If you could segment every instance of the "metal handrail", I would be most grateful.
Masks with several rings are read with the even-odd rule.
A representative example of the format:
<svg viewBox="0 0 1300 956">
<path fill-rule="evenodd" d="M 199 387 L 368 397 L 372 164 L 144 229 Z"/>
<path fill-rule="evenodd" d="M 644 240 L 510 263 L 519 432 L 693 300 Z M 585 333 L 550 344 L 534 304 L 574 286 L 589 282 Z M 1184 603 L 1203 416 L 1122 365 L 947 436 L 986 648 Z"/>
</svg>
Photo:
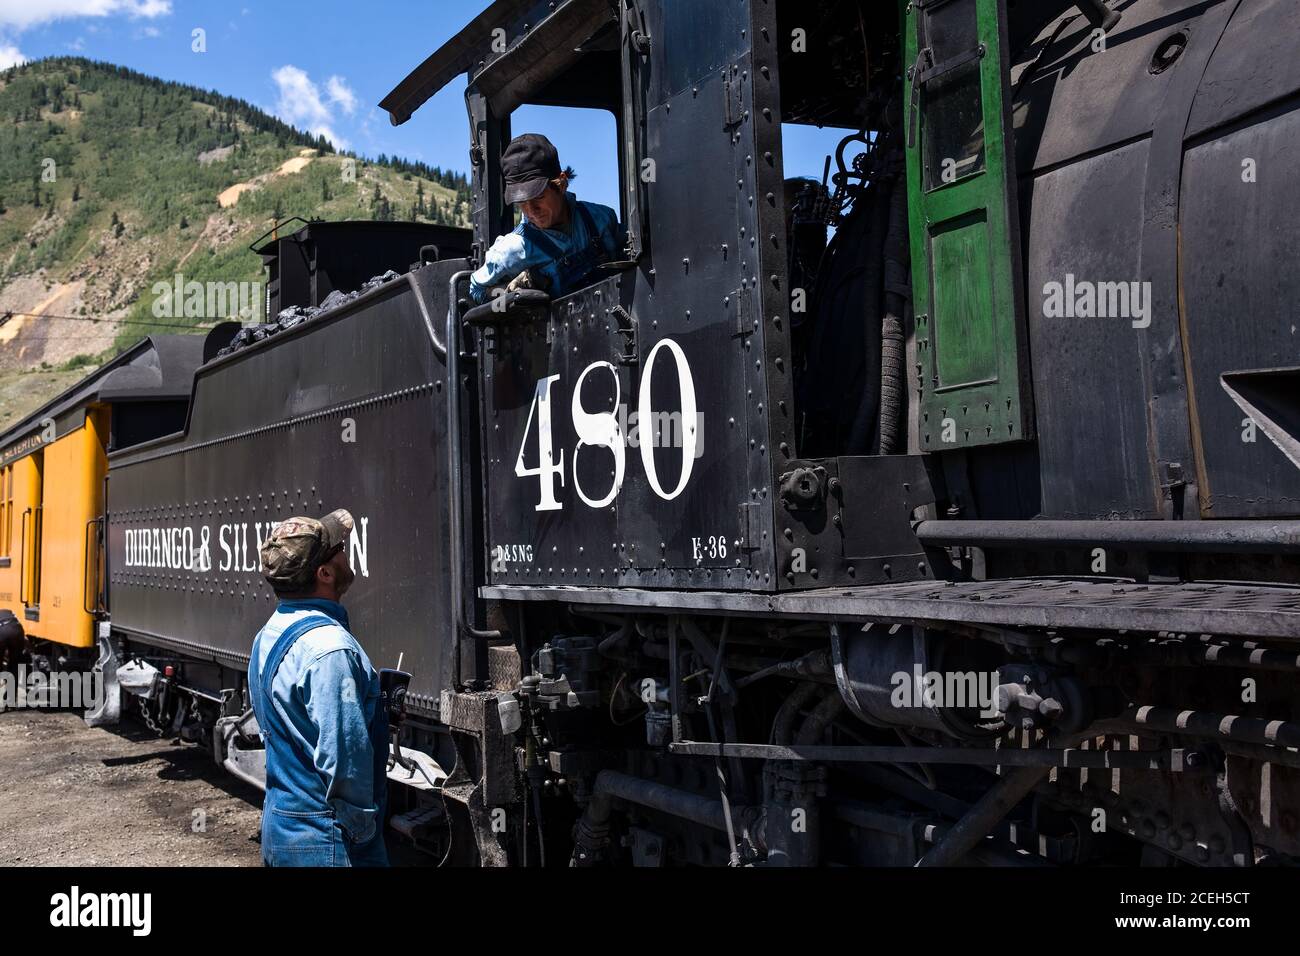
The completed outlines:
<svg viewBox="0 0 1300 956">
<path fill-rule="evenodd" d="M 277 241 L 279 238 L 279 230 L 284 227 L 294 222 L 301 222 L 306 226 L 312 224 L 298 215 L 278 222 L 252 243 L 249 246 L 250 251 L 257 253 L 258 246 L 265 240 L 274 236 Z"/>
<path fill-rule="evenodd" d="M 457 286 L 472 275 L 472 270 L 455 273 L 449 280 L 449 300 L 444 339 L 447 380 L 448 507 L 451 543 L 450 553 L 452 617 L 454 624 L 454 682 L 460 682 L 461 644 L 465 638 L 476 641 L 499 640 L 502 636 L 499 631 L 480 631 L 470 626 L 465 617 L 463 556 L 465 547 L 462 516 L 463 497 L 462 484 L 462 443 L 460 413 L 460 357 L 459 312 L 457 296 Z M 428 332 L 436 349 L 436 337 L 431 324 Z"/>
</svg>

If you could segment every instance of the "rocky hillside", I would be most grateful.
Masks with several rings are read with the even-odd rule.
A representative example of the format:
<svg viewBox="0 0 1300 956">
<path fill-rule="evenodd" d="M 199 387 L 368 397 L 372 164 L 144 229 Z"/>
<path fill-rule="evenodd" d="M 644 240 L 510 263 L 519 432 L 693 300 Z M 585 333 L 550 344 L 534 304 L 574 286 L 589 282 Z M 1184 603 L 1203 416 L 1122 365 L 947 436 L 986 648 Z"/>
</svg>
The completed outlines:
<svg viewBox="0 0 1300 956">
<path fill-rule="evenodd" d="M 151 332 L 202 331 L 212 319 L 155 316 L 152 286 L 182 273 L 187 281 L 262 281 L 260 260 L 247 247 L 275 225 L 292 217 L 329 220 L 396 219 L 466 225 L 470 188 L 463 175 L 385 157 L 373 161 L 335 152 L 330 143 L 297 130 L 239 100 L 77 57 L 35 61 L 0 74 L 0 431 L 124 347 Z"/>
</svg>

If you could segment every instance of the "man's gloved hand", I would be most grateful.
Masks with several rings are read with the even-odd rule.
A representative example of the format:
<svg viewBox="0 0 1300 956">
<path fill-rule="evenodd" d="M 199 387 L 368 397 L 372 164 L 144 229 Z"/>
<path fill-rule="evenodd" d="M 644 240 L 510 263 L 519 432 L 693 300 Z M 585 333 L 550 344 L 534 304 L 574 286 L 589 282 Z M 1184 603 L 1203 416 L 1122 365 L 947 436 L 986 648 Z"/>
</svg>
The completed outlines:
<svg viewBox="0 0 1300 956">
<path fill-rule="evenodd" d="M 488 301 L 496 301 L 506 295 L 520 291 L 533 288 L 533 282 L 530 272 L 526 270 L 505 286 L 495 286 L 489 290 Z"/>
<path fill-rule="evenodd" d="M 544 276 L 534 276 L 530 270 L 524 270 L 507 285 L 492 287 L 489 292 L 487 301 L 494 303 L 494 309 L 498 311 L 504 310 L 506 296 L 526 291 L 536 291 L 547 292 L 550 284 Z"/>
<path fill-rule="evenodd" d="M 536 288 L 533 278 L 529 270 L 525 270 L 507 285 L 506 290 L 507 294 L 523 290 Z"/>
</svg>

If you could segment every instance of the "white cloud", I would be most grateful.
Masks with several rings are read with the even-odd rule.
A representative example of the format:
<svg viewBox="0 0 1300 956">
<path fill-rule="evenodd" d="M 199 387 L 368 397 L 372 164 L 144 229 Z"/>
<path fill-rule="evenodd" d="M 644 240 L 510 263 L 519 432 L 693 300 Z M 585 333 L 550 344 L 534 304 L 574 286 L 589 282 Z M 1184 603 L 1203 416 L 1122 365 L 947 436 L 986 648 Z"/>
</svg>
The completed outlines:
<svg viewBox="0 0 1300 956">
<path fill-rule="evenodd" d="M 41 24 L 58 20 L 82 17 L 104 17 L 112 15 L 124 15 L 134 18 L 151 19 L 168 15 L 172 12 L 172 0 L 0 0 L 0 27 L 9 27 L 19 31 Z"/>
<path fill-rule="evenodd" d="M 329 78 L 326 85 L 327 91 L 331 102 L 339 106 L 346 114 L 351 115 L 356 111 L 358 104 L 357 96 L 342 77 L 335 75 Z"/>
<path fill-rule="evenodd" d="M 0 43 L 0 70 L 4 70 L 9 68 L 26 62 L 27 58 L 20 52 L 16 46 Z"/>
<path fill-rule="evenodd" d="M 307 125 L 328 122 L 332 116 L 323 102 L 318 88 L 305 71 L 292 65 L 285 65 L 274 71 L 272 77 L 279 90 L 278 114 L 289 122 Z"/>
<path fill-rule="evenodd" d="M 339 150 L 346 150 L 350 145 L 333 131 L 334 116 L 321 97 L 321 91 L 305 71 L 295 66 L 285 65 L 274 71 L 272 77 L 278 87 L 279 95 L 275 111 L 282 119 L 317 136 L 323 135 Z M 338 102 L 331 88 L 331 101 Z M 344 84 L 341 88 L 351 94 Z"/>
</svg>

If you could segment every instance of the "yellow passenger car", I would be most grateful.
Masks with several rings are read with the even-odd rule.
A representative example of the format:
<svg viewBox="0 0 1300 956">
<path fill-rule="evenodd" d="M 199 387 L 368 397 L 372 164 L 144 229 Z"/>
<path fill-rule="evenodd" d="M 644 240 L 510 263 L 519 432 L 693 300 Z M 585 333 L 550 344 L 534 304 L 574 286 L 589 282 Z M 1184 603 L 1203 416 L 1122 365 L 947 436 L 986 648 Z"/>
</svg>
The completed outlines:
<svg viewBox="0 0 1300 956">
<path fill-rule="evenodd" d="M 108 452 L 178 432 L 184 427 L 195 371 L 203 363 L 205 339 L 200 336 L 151 336 L 0 435 L 0 620 L 11 616 L 21 624 L 28 651 L 53 665 L 56 660 L 86 663 L 97 641 L 96 621 L 106 611 L 105 574 L 102 539 Z"/>
</svg>

